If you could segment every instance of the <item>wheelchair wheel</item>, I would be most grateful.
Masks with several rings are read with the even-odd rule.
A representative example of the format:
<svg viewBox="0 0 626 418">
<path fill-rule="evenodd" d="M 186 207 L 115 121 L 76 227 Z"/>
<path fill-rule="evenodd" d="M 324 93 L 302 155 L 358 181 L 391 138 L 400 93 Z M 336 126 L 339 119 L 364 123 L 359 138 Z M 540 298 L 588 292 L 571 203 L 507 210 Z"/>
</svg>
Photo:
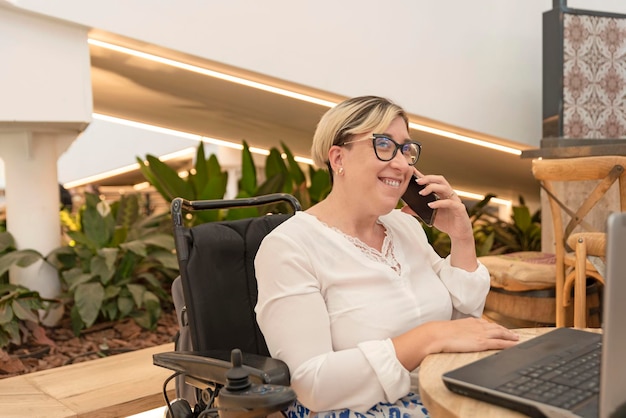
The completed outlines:
<svg viewBox="0 0 626 418">
<path fill-rule="evenodd" d="M 166 407 L 165 412 L 164 418 L 194 418 L 194 414 L 188 401 L 184 399 L 174 399 L 170 404 L 170 408 Z M 173 412 L 173 416 L 171 415 Z"/>
</svg>

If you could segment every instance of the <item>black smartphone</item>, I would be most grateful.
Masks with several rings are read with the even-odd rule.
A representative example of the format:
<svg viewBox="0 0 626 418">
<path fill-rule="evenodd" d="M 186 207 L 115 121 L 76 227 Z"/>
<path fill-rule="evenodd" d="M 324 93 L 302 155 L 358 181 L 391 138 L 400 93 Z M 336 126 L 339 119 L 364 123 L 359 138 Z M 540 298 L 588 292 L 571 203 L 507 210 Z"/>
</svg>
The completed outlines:
<svg viewBox="0 0 626 418">
<path fill-rule="evenodd" d="M 402 199 L 418 216 L 426 225 L 431 226 L 433 225 L 436 214 L 436 209 L 430 208 L 427 204 L 437 200 L 440 198 L 434 193 L 423 196 L 418 192 L 426 187 L 417 183 L 417 178 L 414 174 L 410 180 L 406 192 L 403 194 Z"/>
</svg>

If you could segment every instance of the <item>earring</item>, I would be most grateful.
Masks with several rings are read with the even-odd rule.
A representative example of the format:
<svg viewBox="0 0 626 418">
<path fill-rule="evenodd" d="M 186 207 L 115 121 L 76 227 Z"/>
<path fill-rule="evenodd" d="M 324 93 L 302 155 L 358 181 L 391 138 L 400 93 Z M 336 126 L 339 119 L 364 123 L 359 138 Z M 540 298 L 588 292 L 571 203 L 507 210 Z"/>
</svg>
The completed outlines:
<svg viewBox="0 0 626 418">
<path fill-rule="evenodd" d="M 341 175 L 345 174 L 344 173 L 344 168 L 342 167 L 341 166 L 338 170 L 338 174 Z"/>
</svg>

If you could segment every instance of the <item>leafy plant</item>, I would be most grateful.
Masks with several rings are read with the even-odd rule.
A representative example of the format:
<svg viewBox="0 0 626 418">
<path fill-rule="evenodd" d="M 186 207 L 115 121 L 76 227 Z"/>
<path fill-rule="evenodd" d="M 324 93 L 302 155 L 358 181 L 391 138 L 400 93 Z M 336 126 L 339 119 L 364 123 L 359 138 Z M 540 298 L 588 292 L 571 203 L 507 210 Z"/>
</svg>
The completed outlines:
<svg viewBox="0 0 626 418">
<path fill-rule="evenodd" d="M 524 199 L 520 196 L 518 205 L 513 207 L 511 221 L 505 221 L 499 218 L 488 210 L 488 203 L 496 195 L 490 194 L 468 210 L 473 230 L 476 246 L 476 251 L 478 256 L 501 254 L 522 251 L 541 251 L 541 212 L 539 211 L 531 215 L 529 208 L 525 204 Z M 450 252 L 450 241 L 449 236 L 433 227 L 424 226 L 429 241 L 439 255 L 446 257 Z"/>
<path fill-rule="evenodd" d="M 198 145 L 194 167 L 186 178 L 181 178 L 176 171 L 152 155 L 147 155 L 144 160 L 137 157 L 141 172 L 145 178 L 161 195 L 167 202 L 171 202 L 174 198 L 179 197 L 189 200 L 203 200 L 222 199 L 226 191 L 228 179 L 228 173 L 222 170 L 215 154 L 205 157 L 203 142 Z M 205 211 L 197 216 L 196 223 L 218 220 L 220 216 L 219 212 Z"/>
<path fill-rule="evenodd" d="M 281 142 L 282 152 L 277 148 L 271 148 L 265 162 L 265 179 L 260 185 L 257 175 L 257 169 L 248 145 L 244 140 L 243 144 L 241 168 L 242 174 L 238 182 L 238 189 L 236 197 L 250 197 L 282 192 L 294 195 L 305 209 L 322 200 L 330 190 L 330 178 L 327 171 L 310 167 L 307 178 L 287 146 Z M 222 170 L 217 159 L 213 154 L 206 158 L 204 151 L 204 144 L 200 142 L 196 155 L 195 165 L 188 178 L 182 178 L 171 168 L 154 156 L 148 155 L 145 160 L 137 158 L 144 176 L 169 203 L 177 196 L 190 200 L 223 199 L 226 191 L 227 173 Z M 224 219 L 237 219 L 256 216 L 280 209 L 263 207 L 261 208 L 238 208 L 225 211 L 204 211 L 196 214 L 190 223 L 195 224 Z"/>
<path fill-rule="evenodd" d="M 110 205 L 95 195 L 87 193 L 85 205 L 68 225 L 75 225 L 65 231 L 71 242 L 52 251 L 45 259 L 59 270 L 65 293 L 63 297 L 70 310 L 73 330 L 77 334 L 84 328 L 92 326 L 98 319 L 114 320 L 132 316 L 139 325 L 150 329 L 154 327 L 161 312 L 161 302 L 170 300 L 168 289 L 178 271 L 178 265 L 173 251 L 174 247 L 173 237 L 169 231 L 169 219 L 165 214 L 145 218 L 140 215 L 139 195 L 123 195 L 118 202 Z"/>
<path fill-rule="evenodd" d="M 10 344 L 19 345 L 30 338 L 41 338 L 43 334 L 39 319 L 38 311 L 45 309 L 46 303 L 50 301 L 41 297 L 38 292 L 32 291 L 23 286 L 9 283 L 8 271 L 12 266 L 27 267 L 38 261 L 43 259 L 41 254 L 33 250 L 17 250 L 13 236 L 7 231 L 0 233 L 0 349 L 5 348 Z"/>
<path fill-rule="evenodd" d="M 39 319 L 38 310 L 43 310 L 45 307 L 45 301 L 40 296 L 38 292 L 32 291 L 23 286 L 6 283 L 0 284 L 0 349 L 8 346 L 9 344 L 20 345 L 27 340 L 42 330 Z"/>
<path fill-rule="evenodd" d="M 539 210 L 532 215 L 529 209 L 526 205 L 524 199 L 520 195 L 518 205 L 512 207 L 512 212 L 511 221 L 504 221 L 484 210 L 477 215 L 473 225 L 476 225 L 475 236 L 484 237 L 482 250 L 478 255 L 487 255 L 487 253 L 492 255 L 524 251 L 541 251 L 541 213 Z"/>
</svg>

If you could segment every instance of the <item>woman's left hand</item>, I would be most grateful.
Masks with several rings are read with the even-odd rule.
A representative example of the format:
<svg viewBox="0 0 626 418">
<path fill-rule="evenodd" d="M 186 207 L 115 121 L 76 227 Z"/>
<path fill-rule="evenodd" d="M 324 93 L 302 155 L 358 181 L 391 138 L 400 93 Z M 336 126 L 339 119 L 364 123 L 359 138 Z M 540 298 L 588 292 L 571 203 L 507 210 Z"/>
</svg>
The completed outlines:
<svg viewBox="0 0 626 418">
<path fill-rule="evenodd" d="M 473 234 L 471 222 L 465 206 L 444 177 L 440 175 L 424 175 L 416 169 L 415 171 L 418 178 L 418 183 L 426 186 L 420 193 L 424 195 L 434 193 L 440 198 L 428 205 L 432 208 L 437 209 L 437 213 L 435 217 L 434 226 L 441 231 L 447 233 L 451 239 L 473 239 Z M 407 205 L 401 209 L 407 213 L 414 215 L 414 213 Z"/>
</svg>

